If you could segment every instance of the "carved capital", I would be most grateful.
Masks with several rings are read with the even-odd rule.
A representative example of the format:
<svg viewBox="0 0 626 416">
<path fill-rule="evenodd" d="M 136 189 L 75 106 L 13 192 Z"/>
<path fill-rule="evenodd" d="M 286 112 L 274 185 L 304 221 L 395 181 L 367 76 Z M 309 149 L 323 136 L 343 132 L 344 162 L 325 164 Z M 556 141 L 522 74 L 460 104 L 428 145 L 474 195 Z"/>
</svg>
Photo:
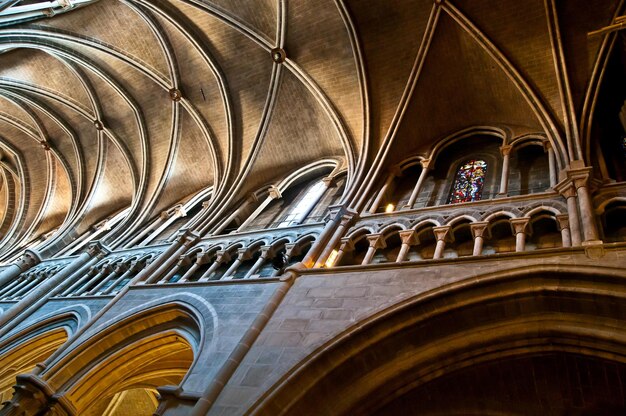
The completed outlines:
<svg viewBox="0 0 626 416">
<path fill-rule="evenodd" d="M 500 151 L 502 156 L 506 156 L 510 155 L 512 150 L 512 146 L 510 145 L 502 145 L 504 146 L 500 146 Z"/>
<path fill-rule="evenodd" d="M 418 239 L 416 231 L 412 229 L 408 229 L 410 230 L 403 230 L 399 232 L 399 236 L 402 242 L 402 244 L 407 244 L 411 246 L 419 244 L 419 239 Z"/>
<path fill-rule="evenodd" d="M 531 218 L 523 217 L 521 218 L 513 218 L 509 220 L 514 235 L 521 233 L 528 234 L 528 226 L 530 219 Z"/>
<path fill-rule="evenodd" d="M 350 252 L 354 250 L 354 244 L 351 238 L 349 237 L 344 237 L 340 239 L 341 243 L 339 249 L 340 250 L 344 252 Z"/>
<path fill-rule="evenodd" d="M 566 214 L 559 214 L 561 215 L 556 215 L 556 219 L 559 229 L 559 230 L 568 229 L 569 229 L 569 216 Z"/>
<path fill-rule="evenodd" d="M 25 271 L 36 265 L 40 263 L 42 259 L 41 258 L 37 251 L 30 249 L 26 249 L 17 261 L 16 265 L 20 268 L 21 271 Z"/>
<path fill-rule="evenodd" d="M 299 249 L 296 243 L 288 243 L 284 245 L 285 249 L 285 254 L 289 257 L 290 257 L 295 254 L 297 254 L 297 252 Z"/>
<path fill-rule="evenodd" d="M 445 241 L 449 242 L 451 241 L 450 226 L 441 226 L 439 227 L 433 227 L 432 229 L 434 234 L 437 241 Z"/>
<path fill-rule="evenodd" d="M 181 229 L 178 233 L 176 238 L 175 241 L 180 242 L 185 246 L 189 246 L 195 243 L 200 237 L 199 235 L 193 232 L 188 229 Z"/>
<path fill-rule="evenodd" d="M 592 168 L 588 168 L 570 169 L 567 170 L 567 176 L 573 183 L 575 188 L 578 189 L 582 187 L 589 187 L 589 180 L 590 182 Z"/>
<path fill-rule="evenodd" d="M 226 262 L 230 261 L 231 257 L 231 254 L 232 253 L 221 250 L 220 250 L 216 252 L 216 258 L 215 262 L 220 263 L 220 264 Z"/>
<path fill-rule="evenodd" d="M 329 188 L 335 186 L 336 182 L 334 177 L 327 176 L 327 177 L 322 178 L 322 181 L 328 189 Z"/>
<path fill-rule="evenodd" d="M 181 255 L 178 260 L 177 262 L 177 266 L 181 267 L 185 267 L 190 265 L 191 263 L 191 259 L 186 255 Z"/>
<path fill-rule="evenodd" d="M 272 185 L 269 189 L 268 192 L 268 196 L 272 199 L 278 199 L 282 198 L 282 194 L 279 188 L 276 187 Z"/>
<path fill-rule="evenodd" d="M 576 195 L 576 189 L 574 186 L 573 182 L 569 179 L 564 179 L 556 185 L 554 187 L 555 190 L 565 198 L 569 198 L 577 196 Z"/>
<path fill-rule="evenodd" d="M 420 162 L 421 165 L 423 170 L 427 170 L 431 168 L 431 159 L 422 159 Z"/>
<path fill-rule="evenodd" d="M 87 245 L 87 251 L 86 251 L 89 255 L 91 257 L 98 257 L 102 258 L 107 255 L 110 254 L 111 250 L 104 246 L 100 241 L 96 240 L 91 242 Z"/>
<path fill-rule="evenodd" d="M 241 248 L 237 250 L 238 257 L 237 255 L 238 260 L 243 261 L 244 261 L 248 260 L 252 258 L 252 254 L 250 250 L 247 248 Z"/>
<path fill-rule="evenodd" d="M 377 249 L 386 248 L 386 244 L 385 239 L 383 235 L 379 233 L 374 233 L 376 234 L 370 234 L 366 236 L 366 238 L 369 242 L 369 246 Z"/>
<path fill-rule="evenodd" d="M 476 222 L 470 224 L 470 229 L 473 237 L 475 238 L 479 237 L 488 238 L 489 236 L 489 227 L 488 229 L 489 222 Z"/>
</svg>

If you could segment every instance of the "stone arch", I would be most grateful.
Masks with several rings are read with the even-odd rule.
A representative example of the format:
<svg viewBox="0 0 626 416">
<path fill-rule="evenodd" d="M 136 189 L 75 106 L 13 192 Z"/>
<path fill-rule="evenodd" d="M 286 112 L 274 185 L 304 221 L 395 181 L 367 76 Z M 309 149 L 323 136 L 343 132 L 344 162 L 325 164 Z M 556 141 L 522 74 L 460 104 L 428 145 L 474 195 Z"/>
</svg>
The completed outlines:
<svg viewBox="0 0 626 416">
<path fill-rule="evenodd" d="M 191 370 L 200 356 L 206 357 L 206 346 L 213 343 L 212 334 L 216 324 L 216 315 L 211 305 L 194 295 L 182 293 L 138 306 L 119 319 L 112 319 L 92 329 L 88 333 L 68 347 L 66 354 L 50 362 L 38 377 L 48 390 L 56 393 L 55 405 L 51 405 L 48 397 L 45 403 L 33 403 L 16 393 L 15 404 L 18 399 L 23 407 L 25 403 L 36 408 L 59 406 L 68 414 L 86 414 L 96 412 L 118 393 L 138 388 L 155 388 L 164 385 L 180 385 L 188 378 Z"/>
<path fill-rule="evenodd" d="M 16 376 L 32 371 L 37 365 L 50 357 L 76 330 L 85 316 L 82 310 L 67 309 L 57 313 L 42 317 L 30 325 L 14 333 L 0 343 L 0 400 L 5 401 L 10 399 L 12 386 L 16 384 Z"/>
<path fill-rule="evenodd" d="M 620 371 L 626 371 L 626 350 L 623 346 L 626 339 L 626 290 L 623 283 L 626 275 L 623 270 L 591 266 L 579 267 L 547 266 L 543 265 L 498 272 L 460 281 L 415 296 L 377 313 L 353 326 L 318 348 L 278 381 L 251 409 L 251 415 L 315 414 L 320 415 L 387 414 L 381 410 L 423 387 L 466 370 L 472 370 L 486 364 L 505 365 L 516 359 L 552 354 L 581 357 L 619 367 Z M 450 414 L 456 403 L 442 403 L 438 411 L 418 414 Z M 598 307 L 606 302 L 615 305 L 615 309 Z M 560 402 L 565 411 L 558 414 L 568 414 L 567 402 Z M 486 414 L 478 411 L 463 414 Z"/>
</svg>

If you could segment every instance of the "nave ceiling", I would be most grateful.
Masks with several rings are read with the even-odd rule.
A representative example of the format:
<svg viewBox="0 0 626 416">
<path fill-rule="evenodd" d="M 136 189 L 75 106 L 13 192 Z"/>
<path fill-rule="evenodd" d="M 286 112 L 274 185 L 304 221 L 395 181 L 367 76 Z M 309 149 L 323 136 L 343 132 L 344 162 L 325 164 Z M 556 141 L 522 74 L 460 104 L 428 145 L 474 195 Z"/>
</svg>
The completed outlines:
<svg viewBox="0 0 626 416">
<path fill-rule="evenodd" d="M 586 33 L 610 24 L 623 10 L 623 0 L 541 0 L 516 1 L 336 0 L 300 1 L 270 0 L 98 0 L 48 18 L 2 25 L 0 31 L 0 253 L 58 228 L 56 240 L 70 232 L 77 235 L 104 218 L 130 206 L 130 213 L 117 235 L 132 232 L 161 211 L 209 186 L 214 188 L 210 204 L 215 215 L 261 187 L 273 184 L 300 168 L 323 159 L 337 161 L 337 170 L 348 169 L 349 184 L 345 201 L 356 201 L 360 190 L 376 174 L 412 155 L 427 156 L 435 144 L 459 130 L 486 127 L 498 129 L 510 137 L 531 134 L 547 138 L 558 151 L 561 166 L 582 157 L 582 135 L 594 112 L 586 104 L 599 88 L 596 67 L 606 60 L 607 36 L 588 37 Z M 275 63 L 270 52 L 276 47 L 286 50 L 286 62 Z M 14 7 L 38 2 L 18 2 Z"/>
</svg>

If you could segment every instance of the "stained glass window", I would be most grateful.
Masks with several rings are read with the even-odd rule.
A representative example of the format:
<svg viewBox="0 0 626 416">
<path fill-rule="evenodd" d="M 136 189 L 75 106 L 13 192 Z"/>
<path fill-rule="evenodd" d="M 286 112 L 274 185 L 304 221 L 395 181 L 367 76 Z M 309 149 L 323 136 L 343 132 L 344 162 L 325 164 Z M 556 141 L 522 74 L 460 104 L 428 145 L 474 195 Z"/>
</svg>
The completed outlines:
<svg viewBox="0 0 626 416">
<path fill-rule="evenodd" d="M 451 194 L 449 199 L 449 203 L 453 203 L 477 201 L 481 199 L 485 176 L 487 168 L 487 163 L 483 160 L 468 160 L 460 166 L 457 172 Z"/>
</svg>

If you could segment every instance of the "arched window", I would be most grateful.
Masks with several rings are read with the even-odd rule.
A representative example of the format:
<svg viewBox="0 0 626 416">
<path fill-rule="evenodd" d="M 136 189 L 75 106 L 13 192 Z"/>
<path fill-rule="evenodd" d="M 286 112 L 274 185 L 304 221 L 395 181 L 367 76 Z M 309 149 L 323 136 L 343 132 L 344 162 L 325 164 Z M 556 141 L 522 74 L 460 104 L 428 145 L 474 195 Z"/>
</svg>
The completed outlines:
<svg viewBox="0 0 626 416">
<path fill-rule="evenodd" d="M 487 167 L 487 163 L 483 160 L 468 160 L 459 167 L 456 174 L 455 179 L 449 199 L 449 203 L 470 202 L 480 200 L 482 193 Z"/>
<path fill-rule="evenodd" d="M 296 204 L 285 217 L 283 217 L 277 227 L 284 227 L 292 225 L 296 225 L 302 223 L 307 216 L 315 206 L 327 188 L 323 181 L 319 181 L 310 187 Z"/>
</svg>

